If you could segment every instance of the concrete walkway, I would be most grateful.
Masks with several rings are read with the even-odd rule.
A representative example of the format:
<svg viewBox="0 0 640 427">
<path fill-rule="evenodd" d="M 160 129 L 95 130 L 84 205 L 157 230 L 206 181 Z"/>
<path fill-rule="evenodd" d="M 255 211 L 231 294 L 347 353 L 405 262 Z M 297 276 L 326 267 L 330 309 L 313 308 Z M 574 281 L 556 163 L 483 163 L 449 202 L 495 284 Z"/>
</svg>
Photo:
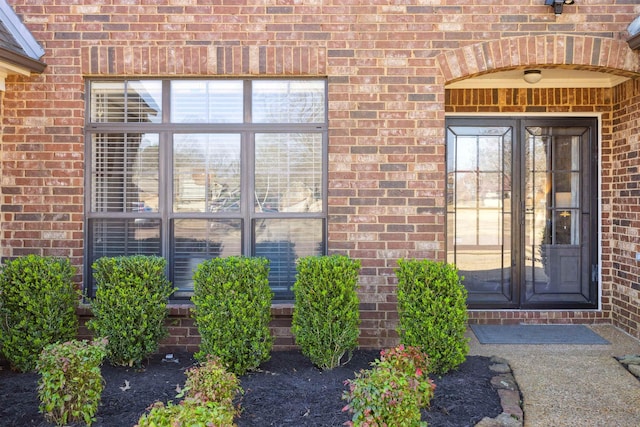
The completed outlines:
<svg viewBox="0 0 640 427">
<path fill-rule="evenodd" d="M 481 345 L 469 329 L 470 345 L 470 355 L 499 356 L 508 360 L 523 396 L 524 427 L 640 427 L 640 381 L 623 367 L 614 357 L 629 354 L 640 354 L 640 342 L 611 325 L 592 325 L 592 329 L 612 344 L 605 345 Z"/>
</svg>

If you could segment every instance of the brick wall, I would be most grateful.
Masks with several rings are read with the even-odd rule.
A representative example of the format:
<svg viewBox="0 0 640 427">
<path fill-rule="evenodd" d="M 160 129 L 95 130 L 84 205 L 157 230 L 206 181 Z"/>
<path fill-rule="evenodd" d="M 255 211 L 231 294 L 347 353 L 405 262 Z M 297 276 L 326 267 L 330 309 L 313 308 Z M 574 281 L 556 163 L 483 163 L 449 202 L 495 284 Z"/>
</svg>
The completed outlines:
<svg viewBox="0 0 640 427">
<path fill-rule="evenodd" d="M 613 136 L 611 154 L 611 172 L 608 178 L 610 189 L 611 210 L 605 221 L 608 226 L 610 239 L 608 249 L 610 256 L 612 315 L 615 324 L 634 336 L 640 339 L 640 267 L 636 257 L 640 250 L 640 157 L 640 123 L 637 119 L 640 115 L 640 81 L 626 83 L 616 88 L 613 93 L 614 118 L 613 123 Z"/>
<path fill-rule="evenodd" d="M 399 257 L 444 258 L 444 105 L 461 103 L 445 97 L 444 83 L 495 70 L 525 67 L 534 64 L 604 70 L 627 75 L 640 71 L 638 55 L 625 44 L 625 28 L 640 12 L 640 6 L 629 0 L 580 1 L 566 7 L 559 17 L 542 0 L 474 2 L 435 0 L 419 5 L 389 2 L 327 0 L 306 2 L 158 0 L 151 2 L 68 0 L 8 0 L 46 51 L 47 68 L 41 76 L 9 78 L 3 104 L 1 256 L 8 257 L 32 253 L 70 257 L 79 268 L 83 264 L 84 78 L 92 76 L 327 76 L 329 84 L 329 250 L 362 259 L 362 345 L 377 347 L 394 342 L 396 320 L 393 270 Z M 285 334 L 287 316 L 281 312 L 276 327 Z M 508 318 L 515 314 L 484 312 L 485 318 Z M 553 320 L 557 314 L 536 313 L 524 314 Z M 576 106 L 561 104 L 558 111 L 569 111 Z M 591 109 L 611 103 L 598 101 Z M 529 103 L 528 109 L 543 107 Z"/>
</svg>

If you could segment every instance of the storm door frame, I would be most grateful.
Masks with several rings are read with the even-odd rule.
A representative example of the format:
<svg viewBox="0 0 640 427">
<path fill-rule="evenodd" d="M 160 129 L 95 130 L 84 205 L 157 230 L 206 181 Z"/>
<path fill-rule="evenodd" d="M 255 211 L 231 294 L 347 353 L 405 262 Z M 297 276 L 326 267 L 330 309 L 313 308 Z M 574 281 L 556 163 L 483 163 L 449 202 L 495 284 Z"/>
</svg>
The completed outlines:
<svg viewBox="0 0 640 427">
<path fill-rule="evenodd" d="M 548 116 L 490 116 L 455 116 L 446 117 L 446 134 L 447 164 L 446 168 L 447 224 L 447 234 L 446 245 L 448 262 L 455 262 L 454 240 L 451 235 L 453 229 L 451 225 L 452 200 L 450 166 L 451 158 L 449 137 L 451 127 L 511 127 L 511 188 L 506 190 L 514 195 L 500 197 L 513 197 L 508 214 L 512 217 L 511 235 L 504 245 L 510 245 L 510 259 L 503 263 L 503 279 L 506 271 L 510 287 L 504 301 L 475 300 L 471 294 L 468 303 L 469 309 L 598 309 L 600 300 L 599 289 L 600 278 L 599 255 L 600 230 L 599 193 L 599 121 L 597 117 L 577 116 L 552 117 Z M 525 226 L 525 164 L 524 145 L 526 141 L 527 128 L 532 126 L 553 127 L 587 127 L 586 145 L 581 168 L 588 182 L 584 183 L 591 198 L 581 205 L 580 219 L 585 211 L 588 216 L 588 238 L 583 243 L 585 253 L 588 253 L 588 273 L 582 272 L 583 287 L 588 290 L 584 300 L 560 301 L 526 301 L 525 252 L 524 232 Z"/>
</svg>

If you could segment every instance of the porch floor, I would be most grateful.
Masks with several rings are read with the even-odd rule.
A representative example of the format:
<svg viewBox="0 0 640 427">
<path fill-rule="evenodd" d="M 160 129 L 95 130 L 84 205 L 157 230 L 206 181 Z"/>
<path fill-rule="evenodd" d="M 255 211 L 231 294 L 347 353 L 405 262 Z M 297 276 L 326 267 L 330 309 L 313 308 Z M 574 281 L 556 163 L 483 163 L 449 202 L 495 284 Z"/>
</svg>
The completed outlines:
<svg viewBox="0 0 640 427">
<path fill-rule="evenodd" d="M 630 336 L 611 325 L 599 324 L 588 326 L 611 343 L 607 345 L 577 345 L 555 344 L 531 345 L 515 344 L 480 344 L 470 328 L 467 333 L 470 339 L 470 355 L 499 356 L 508 360 L 523 396 L 524 427 L 557 426 L 640 426 L 640 411 L 637 406 L 640 401 L 640 380 L 625 369 L 615 358 L 629 354 L 640 354 L 640 341 Z"/>
</svg>

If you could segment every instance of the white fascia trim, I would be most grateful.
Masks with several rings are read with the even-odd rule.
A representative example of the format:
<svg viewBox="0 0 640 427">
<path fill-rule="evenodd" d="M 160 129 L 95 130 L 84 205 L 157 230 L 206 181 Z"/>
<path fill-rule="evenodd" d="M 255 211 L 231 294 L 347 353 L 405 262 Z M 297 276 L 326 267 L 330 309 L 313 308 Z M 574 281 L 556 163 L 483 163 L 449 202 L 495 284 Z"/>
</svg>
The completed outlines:
<svg viewBox="0 0 640 427">
<path fill-rule="evenodd" d="M 19 18 L 11 6 L 4 0 L 0 0 L 0 19 L 11 33 L 16 40 L 29 56 L 35 60 L 39 60 L 44 55 L 45 51 L 38 43 L 30 32 Z"/>
</svg>

